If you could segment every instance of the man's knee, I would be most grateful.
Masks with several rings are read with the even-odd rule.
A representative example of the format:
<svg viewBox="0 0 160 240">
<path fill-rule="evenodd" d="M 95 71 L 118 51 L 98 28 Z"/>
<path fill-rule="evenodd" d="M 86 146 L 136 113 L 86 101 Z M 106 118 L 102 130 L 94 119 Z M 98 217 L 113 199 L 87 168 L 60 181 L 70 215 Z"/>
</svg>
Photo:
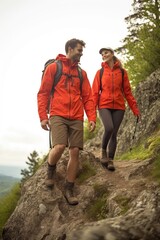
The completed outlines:
<svg viewBox="0 0 160 240">
<path fill-rule="evenodd" d="M 78 158 L 79 154 L 79 148 L 77 147 L 72 147 L 70 148 L 70 152 L 71 158 L 73 156 L 77 156 Z"/>
<path fill-rule="evenodd" d="M 63 144 L 57 144 L 59 145 L 55 145 L 54 148 L 55 152 L 61 154 L 62 154 L 66 146 Z"/>
</svg>

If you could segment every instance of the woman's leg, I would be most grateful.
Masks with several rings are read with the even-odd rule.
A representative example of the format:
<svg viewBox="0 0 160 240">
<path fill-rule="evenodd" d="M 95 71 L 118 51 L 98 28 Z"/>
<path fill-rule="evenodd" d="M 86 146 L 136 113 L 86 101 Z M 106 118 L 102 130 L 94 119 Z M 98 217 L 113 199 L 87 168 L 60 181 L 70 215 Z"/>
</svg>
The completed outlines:
<svg viewBox="0 0 160 240">
<path fill-rule="evenodd" d="M 107 153 L 106 149 L 107 151 L 107 146 L 110 138 L 112 134 L 113 129 L 113 125 L 111 113 L 111 110 L 105 109 L 100 109 L 99 112 L 100 117 L 102 121 L 104 128 L 104 133 L 102 139 L 102 153 L 100 161 L 101 161 L 102 166 L 107 168 L 108 166 L 108 160 Z"/>
<path fill-rule="evenodd" d="M 108 152 L 109 158 L 114 159 L 115 151 L 116 153 L 117 141 L 117 135 L 119 128 L 124 116 L 124 112 L 126 111 L 122 110 L 112 110 L 112 117 L 114 129 L 113 130 L 112 135 L 109 142 L 108 149 L 109 151 Z"/>
<path fill-rule="evenodd" d="M 100 117 L 102 121 L 104 128 L 104 133 L 102 139 L 102 149 L 105 149 L 106 151 L 108 143 L 113 131 L 113 126 L 112 115 L 111 110 L 107 109 L 100 109 L 99 112 Z"/>
</svg>

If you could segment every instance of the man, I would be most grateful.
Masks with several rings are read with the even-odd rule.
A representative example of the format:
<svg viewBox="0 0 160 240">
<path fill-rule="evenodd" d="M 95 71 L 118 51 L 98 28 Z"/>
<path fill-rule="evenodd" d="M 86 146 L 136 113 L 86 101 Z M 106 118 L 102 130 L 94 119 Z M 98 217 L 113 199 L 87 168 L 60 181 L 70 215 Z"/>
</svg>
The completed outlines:
<svg viewBox="0 0 160 240">
<path fill-rule="evenodd" d="M 78 204 L 78 200 L 75 196 L 74 191 L 74 184 L 79 164 L 79 150 L 83 148 L 83 125 L 84 109 L 88 118 L 90 131 L 95 131 L 96 113 L 92 97 L 91 88 L 86 72 L 81 69 L 83 80 L 81 87 L 78 69 L 79 68 L 78 64 L 82 55 L 85 44 L 82 40 L 76 39 L 68 40 L 65 45 L 66 56 L 59 54 L 56 59 L 61 61 L 62 65 L 62 75 L 54 90 L 54 95 L 50 98 L 50 94 L 53 84 L 57 68 L 57 63 L 55 62 L 49 65 L 45 70 L 40 88 L 37 96 L 38 100 L 38 111 L 41 123 L 41 127 L 45 130 L 51 129 L 52 137 L 52 145 L 53 147 L 50 151 L 48 159 L 48 174 L 45 182 L 48 187 L 52 187 L 54 185 L 54 181 L 53 177 L 56 170 L 56 165 L 62 154 L 66 146 L 68 146 L 70 158 L 68 162 L 64 195 L 67 201 L 70 205 L 74 205 Z M 49 119 L 47 114 L 48 102 L 50 100 L 50 108 Z"/>
</svg>

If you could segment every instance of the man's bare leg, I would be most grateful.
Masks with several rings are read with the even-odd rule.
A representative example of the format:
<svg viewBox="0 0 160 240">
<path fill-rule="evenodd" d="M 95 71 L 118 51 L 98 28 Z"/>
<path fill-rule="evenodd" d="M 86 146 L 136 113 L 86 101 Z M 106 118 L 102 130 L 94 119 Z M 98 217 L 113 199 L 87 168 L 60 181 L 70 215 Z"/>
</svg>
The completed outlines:
<svg viewBox="0 0 160 240">
<path fill-rule="evenodd" d="M 70 157 L 67 167 L 67 176 L 66 178 L 68 182 L 75 182 L 75 180 L 76 178 L 79 165 L 79 148 L 77 147 L 72 147 L 72 149 L 71 147 L 69 151 L 70 153 Z"/>
<path fill-rule="evenodd" d="M 65 145 L 55 145 L 54 148 L 51 149 L 49 153 L 48 161 L 48 165 L 47 178 L 45 182 L 46 186 L 51 187 L 53 187 L 54 183 L 53 175 L 54 175 L 56 169 L 56 165 L 59 159 L 60 159 L 63 152 L 65 148 Z"/>
<path fill-rule="evenodd" d="M 69 151 L 70 151 L 70 157 L 67 168 L 66 180 L 65 189 L 65 197 L 67 201 L 70 205 L 77 205 L 78 203 L 78 199 L 75 197 L 73 192 L 74 184 L 76 178 L 79 165 L 79 148 L 75 147 L 71 147 Z"/>
<path fill-rule="evenodd" d="M 48 162 L 50 165 L 55 165 L 61 157 L 62 153 L 63 153 L 66 146 L 61 144 L 61 145 L 59 144 L 57 145 L 55 145 L 54 148 L 51 149 L 49 153 Z"/>
</svg>

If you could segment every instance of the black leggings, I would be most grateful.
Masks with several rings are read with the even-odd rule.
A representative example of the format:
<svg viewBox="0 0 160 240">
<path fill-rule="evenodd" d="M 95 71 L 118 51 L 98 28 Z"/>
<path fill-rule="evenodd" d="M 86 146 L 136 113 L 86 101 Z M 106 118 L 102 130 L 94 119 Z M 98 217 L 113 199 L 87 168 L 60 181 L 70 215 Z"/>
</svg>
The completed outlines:
<svg viewBox="0 0 160 240">
<path fill-rule="evenodd" d="M 117 145 L 117 136 L 118 130 L 123 119 L 125 110 L 104 109 L 100 109 L 99 112 L 100 117 L 104 126 L 104 132 L 102 140 L 102 149 L 103 149 L 107 150 L 109 159 L 110 158 L 113 159 L 114 157 Z"/>
</svg>

